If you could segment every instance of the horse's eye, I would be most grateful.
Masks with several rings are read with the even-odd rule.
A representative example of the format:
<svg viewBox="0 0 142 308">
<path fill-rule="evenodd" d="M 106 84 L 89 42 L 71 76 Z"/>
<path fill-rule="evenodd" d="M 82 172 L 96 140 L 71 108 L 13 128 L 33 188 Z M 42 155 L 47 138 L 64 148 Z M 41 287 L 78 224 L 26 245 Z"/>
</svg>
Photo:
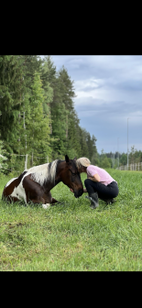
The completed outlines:
<svg viewBox="0 0 142 308">
<path fill-rule="evenodd" d="M 77 174 L 75 173 L 74 173 L 69 169 L 72 175 L 75 176 Z"/>
</svg>

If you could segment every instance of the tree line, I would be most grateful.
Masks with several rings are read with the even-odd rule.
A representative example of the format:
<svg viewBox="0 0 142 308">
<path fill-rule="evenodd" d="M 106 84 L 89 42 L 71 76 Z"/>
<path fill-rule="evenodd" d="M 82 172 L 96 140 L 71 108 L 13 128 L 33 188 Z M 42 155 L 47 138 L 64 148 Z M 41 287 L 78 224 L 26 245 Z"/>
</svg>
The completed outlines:
<svg viewBox="0 0 142 308">
<path fill-rule="evenodd" d="M 58 72 L 49 55 L 42 58 L 37 55 L 0 55 L 0 154 L 4 155 L 9 159 L 5 162 L 10 170 L 12 164 L 17 171 L 20 165 L 21 155 L 29 154 L 31 158 L 30 162 L 30 166 L 39 164 L 39 161 L 35 158 L 40 156 L 40 164 L 47 161 L 47 155 L 50 162 L 57 158 L 64 159 L 65 153 L 71 158 L 85 156 L 89 158 L 92 163 L 96 160 L 98 155 L 96 145 L 96 138 L 79 125 L 79 119 L 74 107 L 73 101 L 75 94 L 74 83 L 69 76 L 67 70 L 63 66 Z M 11 156 L 15 154 L 20 156 Z"/>
<path fill-rule="evenodd" d="M 49 55 L 42 58 L 37 55 L 0 55 L 0 171 L 6 172 L 10 172 L 11 168 L 23 171 L 23 164 L 21 164 L 21 155 L 29 154 L 28 167 L 47 162 L 47 156 L 49 162 L 57 158 L 64 159 L 65 153 L 71 158 L 85 156 L 91 160 L 91 163 L 103 168 L 116 168 L 120 165 L 127 165 L 127 153 L 104 153 L 103 149 L 100 155 L 97 151 L 96 144 L 97 139 L 83 128 L 79 125 L 80 121 L 74 107 L 74 103 L 75 93 L 74 84 L 64 66 L 58 72 Z M 136 163 L 142 161 L 142 152 L 136 150 L 133 145 L 129 154 L 129 163 Z M 3 160 L 4 155 L 9 160 Z"/>
<path fill-rule="evenodd" d="M 99 166 L 103 168 L 116 168 L 122 165 L 127 165 L 127 153 L 121 153 L 117 152 L 113 153 L 112 152 L 106 153 L 105 154 L 103 149 L 101 152 L 101 154 L 98 154 L 96 162 L 97 165 L 97 162 Z M 137 163 L 142 162 L 142 151 L 135 149 L 135 148 L 134 144 L 131 148 L 131 149 L 128 154 L 128 162 L 129 164 L 133 164 Z"/>
</svg>

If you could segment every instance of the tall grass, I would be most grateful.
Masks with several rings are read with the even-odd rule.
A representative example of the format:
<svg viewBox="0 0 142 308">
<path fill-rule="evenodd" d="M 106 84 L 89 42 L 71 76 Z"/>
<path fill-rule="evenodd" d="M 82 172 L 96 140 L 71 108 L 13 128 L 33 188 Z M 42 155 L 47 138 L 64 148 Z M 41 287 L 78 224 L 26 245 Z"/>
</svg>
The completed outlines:
<svg viewBox="0 0 142 308">
<path fill-rule="evenodd" d="M 67 186 L 61 183 L 51 190 L 52 196 L 63 203 L 45 210 L 39 205 L 29 205 L 26 207 L 20 204 L 8 204 L 4 201 L 0 201 L 0 270 L 3 271 L 9 270 L 14 271 L 137 271 L 142 270 L 142 176 L 142 172 L 121 171 L 109 169 L 109 172 L 118 183 L 119 189 L 119 194 L 114 205 L 105 206 L 104 202 L 99 200 L 99 207 L 94 210 L 89 207 L 90 201 L 86 199 L 84 193 L 80 198 L 76 199 Z M 0 177 L 0 196 L 1 196 L 3 188 L 9 178 L 7 177 Z M 86 174 L 82 174 L 82 182 L 86 178 Z"/>
</svg>

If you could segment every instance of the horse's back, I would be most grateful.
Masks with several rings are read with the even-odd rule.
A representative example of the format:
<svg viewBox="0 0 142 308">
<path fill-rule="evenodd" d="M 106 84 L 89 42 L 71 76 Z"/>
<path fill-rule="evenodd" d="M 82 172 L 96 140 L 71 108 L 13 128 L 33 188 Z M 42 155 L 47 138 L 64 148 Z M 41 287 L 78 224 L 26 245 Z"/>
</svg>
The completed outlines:
<svg viewBox="0 0 142 308">
<path fill-rule="evenodd" d="M 22 199 L 23 199 L 26 201 L 25 196 L 25 192 L 24 192 L 22 187 L 21 182 L 24 176 L 27 172 L 28 171 L 24 171 L 19 177 L 11 179 L 5 186 L 2 194 L 2 199 L 6 198 L 8 200 L 13 202 L 18 201 Z M 22 198 L 21 197 L 22 195 Z"/>
</svg>

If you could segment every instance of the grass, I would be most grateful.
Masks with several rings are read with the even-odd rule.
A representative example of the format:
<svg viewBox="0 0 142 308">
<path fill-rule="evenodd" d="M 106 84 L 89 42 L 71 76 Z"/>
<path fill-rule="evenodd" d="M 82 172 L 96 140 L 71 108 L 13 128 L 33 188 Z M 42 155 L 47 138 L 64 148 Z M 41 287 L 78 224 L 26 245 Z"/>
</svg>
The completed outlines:
<svg viewBox="0 0 142 308">
<path fill-rule="evenodd" d="M 109 172 L 113 178 L 117 180 L 119 188 L 119 194 L 114 205 L 106 206 L 104 202 L 99 199 L 99 207 L 95 211 L 89 207 L 90 201 L 86 199 L 84 193 L 78 200 L 63 183 L 58 184 L 52 191 L 52 196 L 60 201 L 64 201 L 64 204 L 51 207 L 46 210 L 39 206 L 30 205 L 26 207 L 20 204 L 8 204 L 0 200 L 0 270 L 3 271 L 142 271 L 142 265 L 142 172 L 128 171 L 123 171 L 110 169 Z M 0 198 L 4 186 L 9 179 L 8 177 L 0 176 Z M 86 178 L 86 174 L 82 174 L 82 182 Z"/>
</svg>

